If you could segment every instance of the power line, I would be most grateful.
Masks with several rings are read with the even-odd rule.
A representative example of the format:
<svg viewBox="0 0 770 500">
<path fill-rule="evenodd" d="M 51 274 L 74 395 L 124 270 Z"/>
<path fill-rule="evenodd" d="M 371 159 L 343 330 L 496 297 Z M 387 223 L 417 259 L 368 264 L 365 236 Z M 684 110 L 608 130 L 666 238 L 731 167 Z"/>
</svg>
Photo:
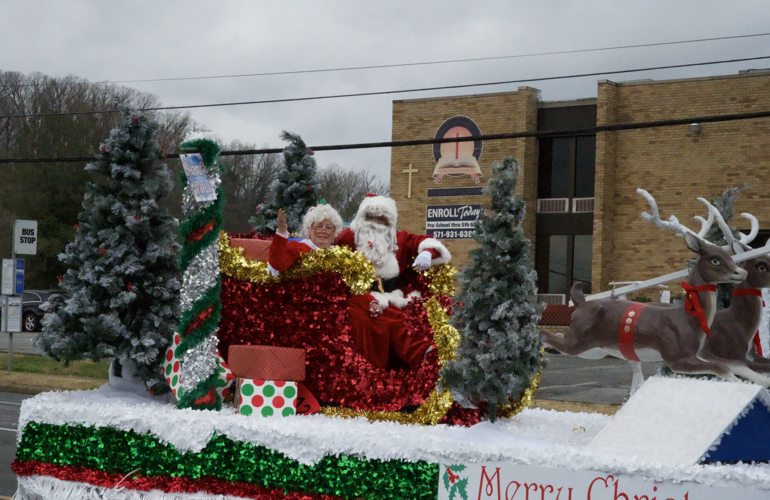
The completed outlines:
<svg viewBox="0 0 770 500">
<path fill-rule="evenodd" d="M 177 77 L 146 79 L 121 80 L 93 82 L 100 84 L 116 84 L 199 80 L 226 79 L 252 77 L 334 72 L 421 66 L 475 62 L 556 55 L 558 55 L 605 51 L 695 43 L 768 36 L 770 33 L 753 34 L 685 40 L 607 47 L 546 52 L 499 56 L 459 59 L 388 64 L 303 70 L 283 71 L 238 74 L 186 77 Z"/>
<path fill-rule="evenodd" d="M 651 71 L 743 62 L 770 59 L 770 55 L 755 57 L 661 66 L 622 70 L 608 71 L 514 80 L 420 88 L 331 95 L 293 98 L 248 101 L 191 105 L 168 106 L 140 109 L 144 111 L 157 111 L 250 105 L 307 101 L 397 94 L 481 87 L 569 79 Z M 101 111 L 90 111 L 10 115 L 0 116 L 0 119 L 86 115 L 115 113 L 119 110 L 105 110 Z"/>
<path fill-rule="evenodd" d="M 599 126 L 579 129 L 490 134 L 473 137 L 440 138 L 336 145 L 316 146 L 309 148 L 315 151 L 327 151 L 401 147 L 450 143 L 467 142 L 479 140 L 485 141 L 524 138 L 549 138 L 580 135 L 592 135 L 597 133 L 606 132 L 655 128 L 685 125 L 693 123 L 712 123 L 764 118 L 770 118 L 770 111 L 722 115 L 714 115 L 681 119 Z M 32 158 L 0 159 L 0 164 L 21 163 L 44 163 L 87 162 L 94 161 L 96 157 L 73 157 L 71 158 Z M 219 156 L 243 156 L 263 154 L 273 154 L 283 152 L 283 148 L 222 151 Z M 175 153 L 166 155 L 167 158 L 179 158 L 179 154 Z"/>
</svg>

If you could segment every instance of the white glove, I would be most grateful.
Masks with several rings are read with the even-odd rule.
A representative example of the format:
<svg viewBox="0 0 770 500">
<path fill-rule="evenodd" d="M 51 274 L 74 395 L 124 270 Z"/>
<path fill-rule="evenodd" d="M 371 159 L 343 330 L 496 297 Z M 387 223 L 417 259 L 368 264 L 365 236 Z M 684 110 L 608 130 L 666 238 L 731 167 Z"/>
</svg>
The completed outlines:
<svg viewBox="0 0 770 500">
<path fill-rule="evenodd" d="M 431 252 L 427 251 L 423 251 L 415 258 L 413 266 L 420 271 L 425 271 L 431 266 L 432 256 Z"/>
</svg>

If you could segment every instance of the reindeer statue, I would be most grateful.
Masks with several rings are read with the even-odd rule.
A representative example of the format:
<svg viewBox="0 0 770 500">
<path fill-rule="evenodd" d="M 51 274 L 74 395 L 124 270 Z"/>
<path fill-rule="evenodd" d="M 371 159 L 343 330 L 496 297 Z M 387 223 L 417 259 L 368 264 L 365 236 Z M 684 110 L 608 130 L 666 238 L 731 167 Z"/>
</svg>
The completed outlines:
<svg viewBox="0 0 770 500">
<path fill-rule="evenodd" d="M 545 344 L 565 354 L 592 359 L 610 356 L 637 362 L 663 361 L 675 372 L 689 374 L 713 374 L 729 381 L 739 381 L 738 375 L 766 387 L 770 386 L 770 378 L 755 372 L 739 361 L 718 358 L 709 351 L 708 336 L 716 311 L 716 283 L 738 283 L 746 279 L 747 271 L 736 266 L 729 254 L 717 246 L 706 242 L 699 235 L 705 235 L 709 221 L 702 221 L 704 226 L 698 234 L 682 225 L 673 215 L 667 223 L 662 221 L 657 225 L 673 229 L 684 236 L 687 247 L 699 255 L 686 283 L 682 284 L 688 294 L 686 304 L 675 306 L 633 302 L 614 298 L 586 301 L 582 289 L 582 283 L 576 281 L 571 290 L 571 299 L 577 307 L 572 316 L 570 327 L 564 336 L 542 330 L 541 334 Z M 651 204 L 654 219 L 660 220 L 654 200 L 646 191 L 638 190 Z M 708 219 L 713 222 L 713 214 Z"/>
<path fill-rule="evenodd" d="M 709 345 L 712 353 L 721 358 L 742 362 L 756 372 L 770 372 L 770 360 L 761 356 L 761 348 L 759 344 L 758 329 L 761 320 L 763 305 L 761 289 L 770 287 L 770 255 L 761 255 L 740 264 L 740 267 L 747 271 L 746 279 L 734 287 L 732 300 L 729 307 L 716 313 L 712 324 Z M 751 221 L 751 230 L 749 235 L 738 233 L 739 252 L 752 249 L 747 245 L 752 242 L 758 233 L 758 221 L 750 214 L 744 212 L 741 216 Z M 725 237 L 726 242 L 734 247 L 735 238 L 719 212 L 706 201 L 702 200 L 709 206 L 710 213 L 713 213 Z"/>
</svg>

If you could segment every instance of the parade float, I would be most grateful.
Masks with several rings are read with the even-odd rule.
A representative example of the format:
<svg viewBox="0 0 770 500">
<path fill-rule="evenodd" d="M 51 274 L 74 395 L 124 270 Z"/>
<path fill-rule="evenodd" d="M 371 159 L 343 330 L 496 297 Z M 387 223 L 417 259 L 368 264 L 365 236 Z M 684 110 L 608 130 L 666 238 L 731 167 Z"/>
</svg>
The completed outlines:
<svg viewBox="0 0 770 500">
<path fill-rule="evenodd" d="M 174 316 L 168 307 L 154 310 L 155 326 L 165 328 L 165 341 L 134 338 L 127 329 L 122 341 L 98 347 L 116 359 L 109 384 L 92 391 L 48 392 L 24 401 L 20 414 L 17 457 L 12 467 L 19 477 L 17 499 L 193 499 L 237 498 L 356 499 L 669 499 L 766 498 L 770 493 L 770 396 L 762 386 L 748 383 L 657 377 L 645 383 L 614 416 L 529 409 L 539 381 L 541 350 L 536 327 L 540 309 L 532 299 L 521 304 L 497 303 L 482 325 L 468 323 L 469 314 L 454 306 L 454 268 L 444 263 L 422 272 L 408 270 L 402 282 L 416 296 L 403 309 L 408 333 L 430 339 L 433 346 L 418 365 L 376 368 L 355 351 L 350 335 L 348 303 L 353 296 L 369 291 L 376 277 L 372 264 L 359 252 L 340 247 L 306 253 L 292 268 L 276 277 L 269 273 L 266 259 L 269 237 L 223 234 L 216 148 L 209 140 L 184 143 L 182 151 L 193 156 L 187 164 L 182 247 L 170 243 L 144 250 L 180 260 L 181 280 L 156 277 L 155 298 L 180 297 L 175 324 L 162 320 Z M 478 265 L 489 279 L 466 279 L 461 301 L 495 302 L 483 290 L 502 290 L 509 285 L 533 294 L 532 270 L 517 275 L 518 259 L 528 259 L 528 243 L 500 252 L 507 257 L 496 265 Z M 61 358 L 86 344 L 88 334 L 116 327 L 115 315 L 94 312 L 93 330 L 56 335 L 72 327 L 66 314 L 80 304 L 96 309 L 84 292 L 46 321 L 46 351 Z M 491 196 L 496 213 L 479 222 L 512 233 L 524 217 L 523 203 L 514 195 L 516 162 L 508 160 L 496 167 Z M 104 288 L 113 287 L 114 310 L 139 298 L 149 282 L 98 278 L 108 266 L 83 266 L 62 280 L 66 287 L 79 275 Z M 153 203 L 118 200 L 103 204 L 134 232 L 151 215 Z M 112 176 L 133 177 L 129 167 L 115 168 L 115 156 L 128 156 L 127 163 L 141 171 L 140 162 L 117 146 L 129 140 L 118 132 L 108 142 L 100 159 Z M 623 317 L 612 342 L 593 345 L 584 331 L 574 330 L 584 351 L 600 348 L 639 360 L 627 335 L 618 347 L 617 333 L 626 323 Z M 722 249 L 702 247 L 689 236 L 687 244 L 697 247 L 707 264 L 718 257 L 729 271 L 745 278 Z M 75 240 L 95 244 L 94 219 L 83 219 Z M 94 248 L 97 255 L 108 260 L 126 239 L 116 238 Z M 485 365 L 535 368 L 515 373 L 498 369 L 497 381 L 480 370 Z M 153 348 L 163 361 L 156 374 L 136 361 L 150 358 Z M 124 129 L 142 128 L 143 116 L 128 113 Z M 500 243 L 489 234 L 479 240 L 485 252 Z M 679 323 L 700 327 L 700 317 L 686 314 Z M 459 332 L 449 321 L 455 313 L 466 327 Z M 577 306 L 590 309 L 603 303 L 587 299 Z M 736 257 L 745 261 L 763 252 L 757 250 Z M 469 372 L 474 378 L 463 386 L 458 381 Z M 519 390 L 502 399 L 505 387 Z M 504 275 L 522 279 L 506 285 Z M 515 363 L 501 354 L 520 354 Z M 105 201 L 97 196 L 84 206 Z"/>
</svg>

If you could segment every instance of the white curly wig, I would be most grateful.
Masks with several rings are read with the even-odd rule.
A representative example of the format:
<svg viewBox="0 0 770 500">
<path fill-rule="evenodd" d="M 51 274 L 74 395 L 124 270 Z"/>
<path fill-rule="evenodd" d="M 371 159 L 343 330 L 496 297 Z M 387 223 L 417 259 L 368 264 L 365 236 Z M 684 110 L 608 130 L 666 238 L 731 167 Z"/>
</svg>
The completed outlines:
<svg viewBox="0 0 770 500">
<path fill-rule="evenodd" d="M 309 238 L 310 234 L 311 226 L 326 219 L 330 220 L 334 227 L 333 240 L 343 229 L 343 222 L 337 211 L 329 205 L 320 204 L 310 208 L 303 218 L 301 231 L 300 233 L 303 238 Z"/>
</svg>

